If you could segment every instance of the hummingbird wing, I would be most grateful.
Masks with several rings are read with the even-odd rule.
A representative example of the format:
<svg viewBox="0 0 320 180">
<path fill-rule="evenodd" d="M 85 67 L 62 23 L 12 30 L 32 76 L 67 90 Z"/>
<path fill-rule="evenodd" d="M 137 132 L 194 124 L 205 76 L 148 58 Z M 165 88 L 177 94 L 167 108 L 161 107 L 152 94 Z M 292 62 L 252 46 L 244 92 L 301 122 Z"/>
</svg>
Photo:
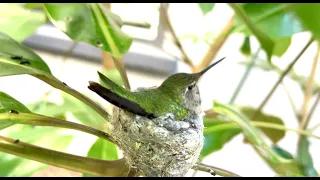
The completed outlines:
<svg viewBox="0 0 320 180">
<path fill-rule="evenodd" d="M 145 116 L 149 118 L 154 118 L 153 114 L 147 112 L 138 104 L 128 99 L 123 97 L 116 93 L 111 91 L 110 89 L 106 88 L 99 84 L 95 82 L 89 81 L 90 85 L 87 87 L 91 90 L 95 92 L 100 96 L 109 102 L 118 107 L 128 111 L 135 114 L 142 116 Z M 123 88 L 119 86 L 117 85 L 115 85 L 119 87 L 116 88 Z M 112 82 L 110 84 L 114 83 L 110 80 L 108 80 Z"/>
</svg>

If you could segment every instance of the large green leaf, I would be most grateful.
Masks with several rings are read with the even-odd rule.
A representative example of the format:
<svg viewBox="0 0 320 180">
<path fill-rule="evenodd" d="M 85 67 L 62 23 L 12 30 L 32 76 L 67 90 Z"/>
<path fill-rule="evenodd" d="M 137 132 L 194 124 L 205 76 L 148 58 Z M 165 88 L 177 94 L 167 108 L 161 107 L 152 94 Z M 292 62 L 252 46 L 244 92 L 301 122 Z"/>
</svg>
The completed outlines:
<svg viewBox="0 0 320 180">
<path fill-rule="evenodd" d="M 222 118 L 224 117 L 218 116 L 205 116 L 204 121 L 205 130 L 204 131 L 204 136 L 205 138 L 204 145 L 201 152 L 201 157 L 204 157 L 212 153 L 221 149 L 224 145 L 226 143 L 241 132 L 241 129 L 229 128 L 231 129 L 225 128 L 221 128 L 224 124 L 229 123 Z"/>
<path fill-rule="evenodd" d="M 262 47 L 266 51 L 269 62 L 272 55 L 281 56 L 286 52 L 291 43 L 291 36 L 296 33 L 304 31 L 304 30 L 298 19 L 286 10 L 291 6 L 287 4 L 273 3 L 248 3 L 242 6 L 231 5 L 236 7 L 235 11 L 237 15 L 235 23 L 235 27 L 234 32 L 241 32 L 247 35 L 247 36 L 251 34 L 255 35 L 259 41 Z"/>
<path fill-rule="evenodd" d="M 298 151 L 297 156 L 298 164 L 304 175 L 309 176 L 318 176 L 318 173 L 314 167 L 312 157 L 309 151 L 309 142 L 306 136 L 302 136 L 299 140 L 298 147 Z"/>
<path fill-rule="evenodd" d="M 318 23 L 320 15 L 320 4 L 316 3 L 298 3 L 296 4 L 292 4 L 293 8 L 291 9 L 294 13 L 300 20 L 305 28 L 309 30 L 313 33 L 316 38 L 320 39 L 320 24 Z"/>
<path fill-rule="evenodd" d="M 99 4 L 83 4 L 79 3 L 75 4 L 59 4 L 45 3 L 43 7 L 49 18 L 54 25 L 61 30 L 67 34 L 73 40 L 86 42 L 111 53 L 115 57 L 120 57 L 127 52 L 132 42 L 132 38 L 131 38 L 122 32 L 119 26 L 119 19 L 117 15 L 112 14 L 109 10 L 100 8 Z"/>
<path fill-rule="evenodd" d="M 264 157 L 277 164 L 286 164 L 292 162 L 288 160 L 283 158 L 270 148 L 266 142 L 263 138 L 259 130 L 255 127 L 254 126 L 248 117 L 240 111 L 235 108 L 236 107 L 226 105 L 218 102 L 214 102 L 213 110 L 230 120 L 240 126 L 246 136 L 253 146 L 257 148 L 258 152 L 260 152 Z"/>
<path fill-rule="evenodd" d="M 259 112 L 256 116 L 256 118 L 255 119 L 251 119 L 251 121 L 258 122 L 264 122 L 282 125 L 284 125 L 283 121 L 279 118 L 274 116 L 269 115 Z M 273 143 L 277 143 L 280 140 L 285 136 L 285 131 L 276 129 L 264 128 L 262 127 L 261 129 L 264 133 L 267 136 L 271 139 Z M 247 107 L 241 107 L 240 110 L 248 117 L 252 117 L 256 111 L 256 109 L 255 108 Z"/>
<path fill-rule="evenodd" d="M 46 19 L 45 14 L 44 14 L 40 12 L 31 11 L 26 9 L 22 6 L 18 4 L 5 3 L 1 3 L 0 6 L 0 31 L 8 35 L 14 39 L 19 42 L 21 42 L 27 37 L 34 33 L 39 26 L 44 24 Z"/>
<path fill-rule="evenodd" d="M 214 5 L 214 3 L 198 3 L 198 5 L 200 8 L 203 14 L 205 15 L 213 9 Z"/>
<path fill-rule="evenodd" d="M 47 74 L 47 75 L 51 74 L 50 70 L 46 63 L 36 54 L 32 51 L 23 45 L 18 43 L 8 36 L 6 34 L 0 33 L 0 44 L 1 42 L 0 51 L 0 76 L 4 76 L 22 74 Z"/>
</svg>

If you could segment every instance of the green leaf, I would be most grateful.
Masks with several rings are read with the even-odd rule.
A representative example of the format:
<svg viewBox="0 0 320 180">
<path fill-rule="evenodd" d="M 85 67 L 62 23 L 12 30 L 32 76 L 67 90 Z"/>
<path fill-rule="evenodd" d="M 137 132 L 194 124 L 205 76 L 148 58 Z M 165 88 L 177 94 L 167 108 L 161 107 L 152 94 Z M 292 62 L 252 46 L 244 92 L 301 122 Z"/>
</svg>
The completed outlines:
<svg viewBox="0 0 320 180">
<path fill-rule="evenodd" d="M 265 141 L 260 133 L 257 128 L 255 128 L 249 118 L 240 111 L 236 109 L 232 106 L 225 105 L 218 102 L 214 102 L 214 106 L 213 107 L 214 111 L 229 119 L 230 121 L 234 122 L 240 126 L 246 136 L 252 144 L 256 147 L 257 147 L 257 151 L 263 155 L 266 158 L 275 163 L 280 164 L 289 163 L 292 161 L 283 158 L 270 148 Z"/>
<path fill-rule="evenodd" d="M 82 102 L 71 96 L 64 94 L 62 94 L 63 102 L 63 104 L 59 107 L 62 107 L 66 110 L 64 111 L 70 112 L 72 113 L 74 117 L 82 123 L 91 127 L 104 131 L 106 131 L 108 125 L 104 119 L 95 111 Z"/>
<path fill-rule="evenodd" d="M 271 139 L 273 143 L 277 143 L 280 140 L 285 136 L 285 131 L 276 129 L 265 128 L 261 128 L 261 129 L 264 133 L 267 136 Z M 251 119 L 251 121 L 260 122 L 264 122 L 271 123 L 275 124 L 284 125 L 283 121 L 279 118 L 274 116 L 264 114 L 264 113 L 259 112 L 256 116 L 256 118 L 255 119 Z M 256 110 L 255 108 L 247 107 L 241 107 L 240 110 L 248 117 L 252 117 Z"/>
<path fill-rule="evenodd" d="M 212 117 L 208 116 L 205 116 L 204 121 L 204 126 L 206 127 L 204 131 L 204 137 L 205 137 L 204 141 L 204 145 L 200 155 L 203 158 L 208 155 L 212 153 L 221 150 L 225 143 L 226 143 L 241 132 L 242 132 L 240 128 L 236 129 L 230 128 L 232 129 L 219 128 L 224 125 L 222 124 L 228 123 L 220 116 L 216 116 Z"/>
<path fill-rule="evenodd" d="M 40 12 L 31 11 L 24 8 L 21 5 L 12 3 L 1 3 L 0 6 L 0 31 L 8 35 L 14 39 L 19 42 L 21 42 L 26 38 L 34 33 L 38 27 L 44 24 L 46 19 L 45 14 L 44 14 Z"/>
<path fill-rule="evenodd" d="M 0 113 L 7 113 L 11 110 L 15 110 L 19 112 L 27 113 L 31 113 L 31 111 L 24 105 L 12 97 L 5 93 L 0 91 Z"/>
<path fill-rule="evenodd" d="M 204 15 L 205 15 L 213 9 L 214 5 L 214 3 L 198 3 L 198 5 L 200 8 L 203 14 Z"/>
<path fill-rule="evenodd" d="M 36 8 L 40 8 L 42 5 L 42 3 L 27 3 L 26 2 L 25 7 L 31 9 Z"/>
<path fill-rule="evenodd" d="M 98 138 L 94 144 L 92 146 L 88 152 L 88 157 L 100 159 L 105 160 L 115 160 L 119 159 L 118 157 L 117 146 L 112 143 L 108 141 L 104 140 L 100 138 Z"/>
<path fill-rule="evenodd" d="M 131 38 L 122 32 L 119 26 L 119 18 L 115 18 L 116 16 L 106 9 L 102 10 L 98 4 L 80 4 L 82 3 L 74 4 L 53 4 L 45 3 L 43 7 L 49 18 L 54 25 L 68 35 L 72 39 L 76 41 L 80 41 L 85 42 L 109 52 L 115 57 L 119 58 L 125 53 L 127 52 L 132 42 L 132 38 Z"/>
<path fill-rule="evenodd" d="M 16 42 L 11 38 L 5 34 L 1 33 L 0 34 L 0 45 L 1 43 L 0 50 L 0 76 L 4 76 L 22 74 L 43 74 L 50 75 L 51 73 L 50 69 L 49 68 L 45 62 L 36 54 L 32 51 L 23 45 Z M 12 58 L 14 56 L 20 56 L 23 58 L 21 59 L 18 58 L 20 57 Z"/>
<path fill-rule="evenodd" d="M 10 96 L 5 93 L 0 91 L 0 113 L 9 113 L 9 111 L 14 110 L 18 112 L 31 113 L 31 111 L 24 105 Z M 13 122 L 4 121 L 0 121 L 0 130 L 1 130 L 10 126 L 14 124 Z"/>
<path fill-rule="evenodd" d="M 251 55 L 251 51 L 250 40 L 250 36 L 246 36 L 242 46 L 241 47 L 240 51 L 241 51 L 244 55 L 249 56 Z"/>
<path fill-rule="evenodd" d="M 236 12 L 238 16 L 236 17 L 235 26 L 234 32 L 241 32 L 247 35 L 247 36 L 253 34 L 257 37 L 262 47 L 266 52 L 268 57 L 268 61 L 271 62 L 271 55 L 281 56 L 285 53 L 289 46 L 291 42 L 291 38 L 293 34 L 304 31 L 304 30 L 298 19 L 286 10 L 290 8 L 290 4 L 270 3 L 248 3 L 240 7 L 236 6 Z M 245 20 L 244 23 L 240 19 Z"/>
<path fill-rule="evenodd" d="M 122 86 L 124 85 L 123 81 L 119 72 L 116 68 L 112 68 L 114 69 L 108 70 L 103 69 L 101 73 L 117 84 L 117 85 Z M 99 79 L 100 84 L 107 86 L 100 78 Z"/>
<path fill-rule="evenodd" d="M 298 151 L 297 156 L 298 164 L 300 168 L 303 172 L 303 174 L 310 177 L 311 176 L 318 176 L 318 173 L 314 167 L 312 157 L 309 151 L 309 142 L 306 136 L 301 136 L 298 143 Z"/>
<path fill-rule="evenodd" d="M 320 4 L 316 3 L 299 3 L 295 4 L 291 4 L 293 8 L 291 9 L 293 12 L 299 19 L 305 28 L 311 31 L 317 39 L 320 39 L 320 24 L 318 23 L 320 14 Z"/>
<path fill-rule="evenodd" d="M 58 104 L 44 100 L 40 100 L 39 102 L 36 102 L 32 104 L 27 105 L 31 111 L 35 113 L 40 114 L 47 116 L 65 120 L 66 119 L 65 115 L 67 111 L 68 110 L 64 108 L 63 105 Z"/>
</svg>

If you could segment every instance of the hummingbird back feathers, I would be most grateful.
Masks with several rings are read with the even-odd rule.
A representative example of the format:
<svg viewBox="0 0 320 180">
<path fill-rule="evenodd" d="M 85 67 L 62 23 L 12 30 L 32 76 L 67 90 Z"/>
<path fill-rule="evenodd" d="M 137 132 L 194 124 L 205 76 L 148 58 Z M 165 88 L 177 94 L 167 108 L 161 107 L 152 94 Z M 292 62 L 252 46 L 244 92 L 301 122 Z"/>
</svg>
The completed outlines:
<svg viewBox="0 0 320 180">
<path fill-rule="evenodd" d="M 124 109 L 128 111 L 139 115 L 142 116 L 152 117 L 152 114 L 148 113 L 138 104 L 128 99 L 124 98 L 108 89 L 95 82 L 89 81 L 90 85 L 87 87 L 91 90 L 95 92 L 100 96 L 109 102 L 118 107 Z"/>
</svg>

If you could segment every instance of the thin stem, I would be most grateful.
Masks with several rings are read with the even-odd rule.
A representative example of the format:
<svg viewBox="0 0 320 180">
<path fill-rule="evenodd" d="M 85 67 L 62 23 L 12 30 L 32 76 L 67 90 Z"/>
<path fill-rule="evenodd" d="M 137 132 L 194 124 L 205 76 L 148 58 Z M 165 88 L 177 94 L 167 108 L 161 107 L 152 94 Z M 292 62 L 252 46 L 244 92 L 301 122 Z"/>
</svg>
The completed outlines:
<svg viewBox="0 0 320 180">
<path fill-rule="evenodd" d="M 298 117 L 301 117 L 300 122 L 300 126 L 302 129 L 306 129 L 310 119 L 308 119 L 307 109 L 308 109 L 312 95 L 312 90 L 314 82 L 314 78 L 316 73 L 316 70 L 318 62 L 320 52 L 320 48 L 319 46 L 315 57 L 313 61 L 312 68 L 308 79 L 305 86 L 305 91 L 303 104 L 299 115 L 301 115 Z"/>
<path fill-rule="evenodd" d="M 197 71 L 197 72 L 203 69 L 209 65 L 219 51 L 226 40 L 229 36 L 233 29 L 233 25 L 235 17 L 235 15 L 233 15 L 227 23 L 226 25 L 220 33 L 215 39 L 214 43 L 211 44 L 207 52 L 200 63 L 196 68 L 195 71 Z"/>
<path fill-rule="evenodd" d="M 92 108 L 98 113 L 106 120 L 108 121 L 110 117 L 110 115 L 100 106 L 90 99 L 79 92 L 66 85 L 66 84 L 60 81 L 56 78 L 53 76 L 46 75 L 48 76 L 42 75 L 32 75 L 35 77 L 58 89 L 59 89 L 71 95 L 79 100 L 83 102 Z"/>
<path fill-rule="evenodd" d="M 97 129 L 95 129 L 91 127 L 76 123 L 58 119 L 41 115 L 35 114 L 20 113 L 18 114 L 0 114 L 0 122 L 2 121 L 14 124 L 22 124 L 36 126 L 46 126 L 63 128 L 72 129 L 88 133 L 93 135 L 104 139 L 109 141 L 113 143 L 115 143 L 115 142 L 112 137 L 111 137 L 106 133 Z"/>
<path fill-rule="evenodd" d="M 282 85 L 286 93 L 289 100 L 291 106 L 296 117 L 297 115 L 298 117 L 298 114 L 296 106 L 294 103 L 294 102 L 290 94 L 288 89 L 284 83 L 285 82 L 281 82 Z"/>
<path fill-rule="evenodd" d="M 307 131 L 299 129 L 289 128 L 285 127 L 285 126 L 273 123 L 263 122 L 252 122 L 252 125 L 256 127 L 261 127 L 265 128 L 274 129 L 285 131 L 292 131 L 300 135 L 304 135 L 312 137 L 318 139 L 320 139 L 320 136 L 315 135 Z M 214 132 L 226 130 L 231 129 L 241 129 L 241 127 L 237 124 L 233 122 L 229 122 L 231 123 L 226 123 L 217 125 L 212 127 L 207 128 L 204 130 L 204 134 L 208 134 Z"/>
<path fill-rule="evenodd" d="M 129 171 L 129 166 L 125 159 L 121 159 L 113 161 L 109 161 L 79 156 L 74 155 L 48 149 L 36 146 L 13 139 L 6 137 L 0 136 L 0 151 L 10 154 L 18 156 L 24 158 L 59 167 L 79 172 L 90 174 L 97 176 L 103 176 L 112 177 L 110 176 L 122 177 L 127 175 Z"/>
<path fill-rule="evenodd" d="M 193 167 L 192 169 L 198 170 L 210 173 L 214 172 L 213 171 L 218 175 L 226 177 L 242 177 L 232 172 L 225 170 L 224 169 L 213 166 L 208 165 L 201 163 L 196 163 Z"/>
<path fill-rule="evenodd" d="M 314 41 L 314 37 L 313 36 L 301 51 L 295 58 L 288 66 L 283 72 L 271 90 L 259 106 L 253 116 L 252 119 L 255 119 L 256 115 L 257 117 L 258 112 L 260 112 L 266 104 L 275 91 L 284 78 L 292 68 L 295 64 L 300 58 L 302 55 L 312 43 Z"/>
<path fill-rule="evenodd" d="M 252 57 L 250 63 L 247 67 L 246 70 L 237 86 L 237 87 L 234 92 L 229 102 L 229 104 L 231 104 L 232 105 L 235 101 L 243 86 L 249 75 L 256 60 L 261 49 L 260 47 Z"/>
<path fill-rule="evenodd" d="M 168 30 L 172 35 L 173 39 L 173 43 L 178 47 L 182 55 L 182 57 L 181 57 L 185 63 L 187 63 L 193 70 L 194 66 L 192 62 L 187 55 L 182 46 L 173 28 L 169 18 L 168 12 L 168 8 L 169 4 L 167 3 L 166 5 L 162 6 L 160 6 L 160 15 L 164 16 L 163 17 L 163 22 L 162 22 Z"/>
<path fill-rule="evenodd" d="M 122 58 L 117 58 L 113 57 L 114 63 L 119 72 L 124 83 L 125 88 L 130 90 L 131 89 L 128 78 L 127 77 L 126 69 Z"/>
</svg>

